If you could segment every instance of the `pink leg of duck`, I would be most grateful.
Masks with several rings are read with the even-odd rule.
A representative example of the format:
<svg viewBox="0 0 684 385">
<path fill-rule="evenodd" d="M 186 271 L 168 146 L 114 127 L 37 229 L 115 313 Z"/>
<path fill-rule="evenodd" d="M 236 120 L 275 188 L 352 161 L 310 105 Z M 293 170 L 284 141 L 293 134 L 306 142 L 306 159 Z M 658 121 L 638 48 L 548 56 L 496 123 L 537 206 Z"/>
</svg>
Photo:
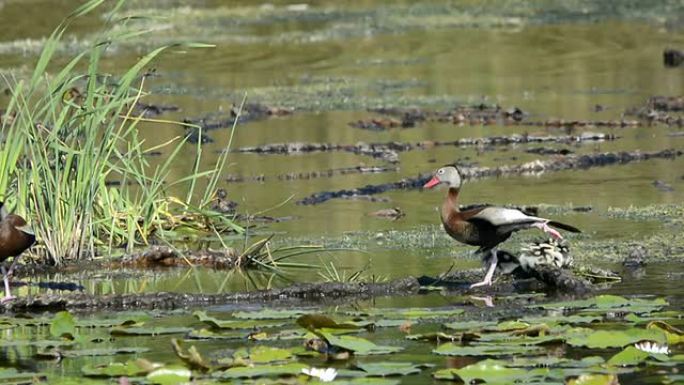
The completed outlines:
<svg viewBox="0 0 684 385">
<path fill-rule="evenodd" d="M 4 287 L 5 292 L 5 296 L 0 302 L 1 303 L 7 302 L 13 300 L 15 297 L 12 296 L 10 292 L 9 279 L 9 273 L 10 272 L 6 271 L 5 266 L 1 266 L 0 269 L 3 275 Z"/>
<path fill-rule="evenodd" d="M 563 239 L 562 235 L 556 230 L 548 226 L 547 222 L 537 222 L 532 225 L 532 227 L 538 228 L 544 232 L 549 234 L 556 239 L 560 240 Z"/>
<path fill-rule="evenodd" d="M 491 250 L 492 257 L 492 261 L 488 268 L 488 269 L 483 280 L 477 283 L 471 285 L 470 288 L 473 288 L 483 286 L 492 286 L 492 278 L 498 262 L 495 248 Z"/>
</svg>

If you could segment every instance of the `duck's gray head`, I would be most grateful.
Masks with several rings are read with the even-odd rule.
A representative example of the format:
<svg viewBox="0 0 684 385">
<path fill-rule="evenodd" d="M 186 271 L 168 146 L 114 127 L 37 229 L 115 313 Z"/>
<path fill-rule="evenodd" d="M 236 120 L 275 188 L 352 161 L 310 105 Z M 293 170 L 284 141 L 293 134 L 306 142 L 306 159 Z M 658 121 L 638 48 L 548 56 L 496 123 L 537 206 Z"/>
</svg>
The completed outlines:
<svg viewBox="0 0 684 385">
<path fill-rule="evenodd" d="M 445 184 L 452 188 L 461 188 L 461 177 L 457 168 L 453 165 L 449 165 L 441 168 L 436 171 L 434 175 L 423 187 L 426 188 L 432 188 L 436 186 L 441 184 Z"/>
</svg>

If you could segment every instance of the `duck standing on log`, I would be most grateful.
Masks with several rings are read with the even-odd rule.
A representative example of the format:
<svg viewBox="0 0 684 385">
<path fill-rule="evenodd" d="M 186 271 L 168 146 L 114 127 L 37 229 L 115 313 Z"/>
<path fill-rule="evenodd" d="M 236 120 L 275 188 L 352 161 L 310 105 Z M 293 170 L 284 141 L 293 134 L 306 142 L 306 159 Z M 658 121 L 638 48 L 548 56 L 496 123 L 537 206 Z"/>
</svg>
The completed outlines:
<svg viewBox="0 0 684 385">
<path fill-rule="evenodd" d="M 20 255 L 35 243 L 35 236 L 32 230 L 25 220 L 21 216 L 14 214 L 9 214 L 5 208 L 4 203 L 0 201 L 0 263 L 4 263 L 0 267 L 3 277 L 5 293 L 5 297 L 0 302 L 5 302 L 13 299 L 10 292 L 9 279 L 15 268 Z M 5 268 L 4 261 L 13 256 L 13 260 L 9 270 Z"/>
<path fill-rule="evenodd" d="M 431 188 L 443 184 L 448 185 L 448 192 L 441 209 L 441 218 L 445 231 L 453 238 L 462 243 L 479 247 L 477 252 L 482 253 L 484 259 L 488 265 L 484 279 L 480 282 L 471 285 L 471 288 L 492 284 L 492 279 L 497 266 L 497 256 L 496 249 L 499 244 L 507 240 L 513 232 L 524 229 L 537 228 L 557 239 L 562 239 L 561 234 L 552 227 L 576 233 L 581 233 L 579 229 L 569 225 L 543 218 L 528 215 L 519 210 L 501 207 L 485 206 L 463 211 L 459 211 L 458 198 L 461 186 L 461 177 L 456 166 L 448 165 L 437 170 L 434 176 L 422 187 Z"/>
</svg>

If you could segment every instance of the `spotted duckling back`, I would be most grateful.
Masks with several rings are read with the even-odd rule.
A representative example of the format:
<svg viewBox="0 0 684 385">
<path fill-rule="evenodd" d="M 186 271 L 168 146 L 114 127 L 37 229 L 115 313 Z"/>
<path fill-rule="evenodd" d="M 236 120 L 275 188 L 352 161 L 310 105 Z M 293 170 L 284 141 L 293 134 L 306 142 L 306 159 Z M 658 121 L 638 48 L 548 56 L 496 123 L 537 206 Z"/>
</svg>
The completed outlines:
<svg viewBox="0 0 684 385">
<path fill-rule="evenodd" d="M 534 242 L 522 248 L 518 260 L 523 270 L 528 271 L 532 270 L 540 266 L 553 266 L 559 268 L 567 268 L 573 265 L 573 260 L 568 246 L 565 242 L 554 239 L 550 239 L 544 242 Z"/>
</svg>

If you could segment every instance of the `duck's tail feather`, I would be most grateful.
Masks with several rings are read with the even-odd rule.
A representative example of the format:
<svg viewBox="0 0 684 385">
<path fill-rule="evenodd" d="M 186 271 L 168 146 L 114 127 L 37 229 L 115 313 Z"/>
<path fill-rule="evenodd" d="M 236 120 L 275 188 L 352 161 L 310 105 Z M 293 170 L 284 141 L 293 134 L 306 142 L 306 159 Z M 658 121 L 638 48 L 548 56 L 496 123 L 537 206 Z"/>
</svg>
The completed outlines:
<svg viewBox="0 0 684 385">
<path fill-rule="evenodd" d="M 563 230 L 574 233 L 582 233 L 580 232 L 582 231 L 575 227 L 560 222 L 554 221 L 550 221 L 546 223 L 548 224 L 547 225 Z"/>
</svg>

